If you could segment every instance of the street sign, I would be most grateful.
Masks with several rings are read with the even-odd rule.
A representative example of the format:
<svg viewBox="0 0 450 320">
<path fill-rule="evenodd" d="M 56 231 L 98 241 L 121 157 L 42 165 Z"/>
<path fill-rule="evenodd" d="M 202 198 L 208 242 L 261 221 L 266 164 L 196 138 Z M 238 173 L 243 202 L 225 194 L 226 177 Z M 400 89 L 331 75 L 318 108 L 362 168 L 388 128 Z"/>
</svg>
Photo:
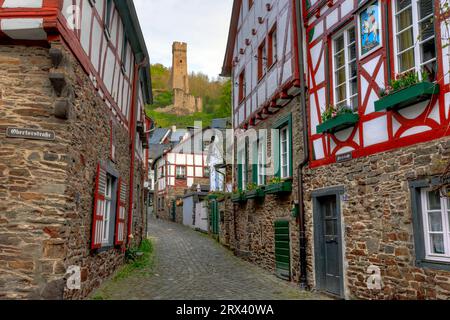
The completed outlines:
<svg viewBox="0 0 450 320">
<path fill-rule="evenodd" d="M 344 154 L 338 155 L 336 157 L 336 162 L 339 163 L 345 162 L 349 161 L 353 159 L 353 153 L 351 152 L 349 152 Z"/>
<path fill-rule="evenodd" d="M 35 129 L 19 128 L 8 128 L 6 133 L 6 137 L 11 138 L 28 139 L 33 140 L 37 140 L 54 141 L 56 137 L 55 133 L 54 131 L 40 130 Z"/>
</svg>

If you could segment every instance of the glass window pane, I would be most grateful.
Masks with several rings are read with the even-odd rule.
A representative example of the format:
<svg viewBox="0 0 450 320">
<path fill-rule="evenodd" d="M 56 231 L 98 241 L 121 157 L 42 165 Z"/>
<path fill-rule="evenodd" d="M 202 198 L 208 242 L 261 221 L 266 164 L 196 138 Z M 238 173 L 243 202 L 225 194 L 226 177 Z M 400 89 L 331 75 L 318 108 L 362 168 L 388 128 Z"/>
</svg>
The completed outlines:
<svg viewBox="0 0 450 320">
<path fill-rule="evenodd" d="M 420 27 L 419 31 L 420 35 L 420 40 L 424 40 L 434 36 L 434 22 L 433 24 L 434 17 L 430 17 L 420 23 Z"/>
<path fill-rule="evenodd" d="M 356 29 L 353 28 L 349 29 L 348 33 L 349 39 L 349 43 L 355 42 L 356 35 L 355 34 L 355 30 Z"/>
<path fill-rule="evenodd" d="M 400 32 L 406 28 L 407 28 L 412 25 L 412 9 L 410 8 L 406 10 L 397 15 L 397 32 Z"/>
<path fill-rule="evenodd" d="M 335 101 L 338 102 L 339 102 L 346 99 L 346 87 L 347 86 L 343 85 L 337 88 L 336 89 L 336 97 Z"/>
<path fill-rule="evenodd" d="M 435 81 L 436 80 L 437 70 L 437 65 L 436 61 L 433 61 L 427 64 L 422 67 L 422 71 L 426 71 L 429 76 L 429 80 L 431 81 Z"/>
<path fill-rule="evenodd" d="M 398 12 L 405 8 L 411 4 L 411 0 L 396 0 L 396 4 L 397 12 Z"/>
<path fill-rule="evenodd" d="M 351 81 L 351 90 L 352 96 L 358 93 L 358 85 L 357 78 L 353 78 Z"/>
<path fill-rule="evenodd" d="M 426 42 L 422 44 L 421 53 L 422 57 L 421 58 L 421 62 L 426 62 L 432 59 L 436 58 L 436 49 L 434 39 L 433 37 L 431 40 Z"/>
<path fill-rule="evenodd" d="M 339 69 L 341 67 L 345 65 L 345 53 L 343 50 L 342 52 L 337 55 L 336 54 L 335 61 L 335 69 Z"/>
<path fill-rule="evenodd" d="M 432 14 L 433 12 L 433 0 L 419 0 L 418 3 L 419 18 L 422 19 Z"/>
<path fill-rule="evenodd" d="M 336 72 L 336 85 L 340 85 L 344 83 L 345 83 L 346 79 L 345 68 L 343 68 Z"/>
<path fill-rule="evenodd" d="M 445 254 L 444 239 L 444 235 L 440 234 L 432 234 L 431 236 L 430 234 L 431 248 L 431 253 L 436 254 Z"/>
<path fill-rule="evenodd" d="M 429 213 L 429 228 L 430 232 L 443 232 L 443 229 L 442 216 L 441 212 L 433 212 Z"/>
<path fill-rule="evenodd" d="M 413 31 L 412 29 L 408 29 L 397 36 L 398 42 L 397 40 L 398 46 L 398 52 L 400 52 L 412 47 L 413 45 L 414 47 L 414 40 Z"/>
<path fill-rule="evenodd" d="M 432 191 L 428 192 L 428 210 L 441 210 L 441 196 L 440 191 L 436 190 L 437 191 Z"/>
<path fill-rule="evenodd" d="M 403 53 L 399 56 L 399 61 L 400 73 L 407 71 L 415 67 L 414 54 L 414 49 L 412 48 L 413 49 L 407 51 Z"/>
<path fill-rule="evenodd" d="M 344 49 L 344 37 L 342 34 L 341 36 L 337 38 L 334 42 L 335 42 L 335 53 L 336 53 Z"/>
<path fill-rule="evenodd" d="M 357 108 L 359 104 L 359 100 L 358 95 L 357 95 L 353 97 L 352 100 L 352 105 L 353 111 L 357 111 Z"/>
</svg>

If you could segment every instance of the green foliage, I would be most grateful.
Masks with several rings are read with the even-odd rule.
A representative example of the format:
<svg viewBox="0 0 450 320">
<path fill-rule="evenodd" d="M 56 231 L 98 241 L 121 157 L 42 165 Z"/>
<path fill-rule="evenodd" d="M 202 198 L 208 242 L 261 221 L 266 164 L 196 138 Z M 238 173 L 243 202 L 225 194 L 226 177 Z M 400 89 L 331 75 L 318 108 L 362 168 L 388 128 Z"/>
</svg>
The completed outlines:
<svg viewBox="0 0 450 320">
<path fill-rule="evenodd" d="M 127 264 L 117 273 L 113 279 L 114 281 L 118 281 L 126 278 L 136 271 L 140 271 L 151 268 L 153 265 L 153 259 L 154 247 L 152 242 L 148 239 L 142 241 L 141 245 L 138 247 L 133 247 L 126 250 L 125 256 Z"/>
<path fill-rule="evenodd" d="M 380 89 L 379 95 L 382 97 L 389 95 L 409 87 L 416 84 L 423 82 L 430 81 L 430 74 L 426 71 L 422 71 L 421 76 L 422 80 L 420 80 L 418 72 L 411 71 L 396 76 L 395 80 L 390 81 L 390 84 L 385 88 Z"/>
<path fill-rule="evenodd" d="M 190 93 L 195 96 L 203 98 L 203 112 L 181 117 L 161 112 L 157 112 L 156 109 L 161 109 L 171 105 L 173 100 L 173 93 L 170 87 L 171 69 L 167 68 L 160 64 L 153 64 L 151 70 L 153 87 L 154 103 L 146 108 L 147 114 L 154 119 L 158 127 L 169 127 L 174 125 L 180 128 L 189 126 L 193 126 L 195 121 L 202 121 L 204 127 L 209 126 L 214 118 L 225 118 L 231 116 L 231 91 L 232 93 L 231 81 L 219 78 L 211 80 L 207 75 L 200 73 L 191 73 L 189 76 Z"/>
<path fill-rule="evenodd" d="M 166 107 L 171 105 L 173 100 L 173 93 L 171 92 L 165 91 L 155 95 L 153 105 L 151 106 L 153 109 L 162 108 Z"/>
<path fill-rule="evenodd" d="M 247 191 L 254 191 L 258 189 L 260 187 L 255 183 L 249 183 L 247 186 Z"/>
<path fill-rule="evenodd" d="M 322 115 L 322 122 L 325 122 L 344 114 L 352 113 L 354 112 L 352 108 L 348 106 L 341 106 L 337 107 L 330 104 Z"/>
<path fill-rule="evenodd" d="M 279 177 L 275 177 L 273 178 L 269 181 L 269 185 L 279 184 L 284 182 L 284 180 Z"/>
</svg>

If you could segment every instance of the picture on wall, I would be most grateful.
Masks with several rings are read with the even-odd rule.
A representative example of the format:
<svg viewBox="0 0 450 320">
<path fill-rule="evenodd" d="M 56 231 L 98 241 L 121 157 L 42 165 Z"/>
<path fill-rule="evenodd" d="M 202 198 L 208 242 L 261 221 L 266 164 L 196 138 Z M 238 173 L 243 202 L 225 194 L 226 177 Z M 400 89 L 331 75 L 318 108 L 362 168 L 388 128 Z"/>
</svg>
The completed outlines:
<svg viewBox="0 0 450 320">
<path fill-rule="evenodd" d="M 381 46 L 382 40 L 381 19 L 381 15 L 379 1 L 376 1 L 370 5 L 361 12 L 359 16 L 359 28 L 360 50 L 360 55 L 365 56 Z"/>
</svg>

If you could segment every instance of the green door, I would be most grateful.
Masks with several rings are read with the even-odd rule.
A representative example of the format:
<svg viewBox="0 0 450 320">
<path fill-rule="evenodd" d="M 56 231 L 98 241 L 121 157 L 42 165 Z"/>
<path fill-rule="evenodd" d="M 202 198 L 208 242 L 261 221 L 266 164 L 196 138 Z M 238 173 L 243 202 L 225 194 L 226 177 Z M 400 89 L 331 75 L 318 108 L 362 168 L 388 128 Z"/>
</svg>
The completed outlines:
<svg viewBox="0 0 450 320">
<path fill-rule="evenodd" d="M 171 215 L 171 217 L 173 222 L 176 222 L 176 202 L 174 199 L 172 202 Z"/>
<path fill-rule="evenodd" d="M 210 229 L 212 234 L 214 235 L 218 235 L 219 233 L 219 220 L 220 218 L 218 204 L 217 200 L 211 200 L 210 203 Z"/>
<path fill-rule="evenodd" d="M 275 224 L 275 241 L 276 273 L 277 277 L 285 280 L 290 281 L 291 277 L 290 258 L 290 230 L 289 221 L 276 221 Z"/>
</svg>

